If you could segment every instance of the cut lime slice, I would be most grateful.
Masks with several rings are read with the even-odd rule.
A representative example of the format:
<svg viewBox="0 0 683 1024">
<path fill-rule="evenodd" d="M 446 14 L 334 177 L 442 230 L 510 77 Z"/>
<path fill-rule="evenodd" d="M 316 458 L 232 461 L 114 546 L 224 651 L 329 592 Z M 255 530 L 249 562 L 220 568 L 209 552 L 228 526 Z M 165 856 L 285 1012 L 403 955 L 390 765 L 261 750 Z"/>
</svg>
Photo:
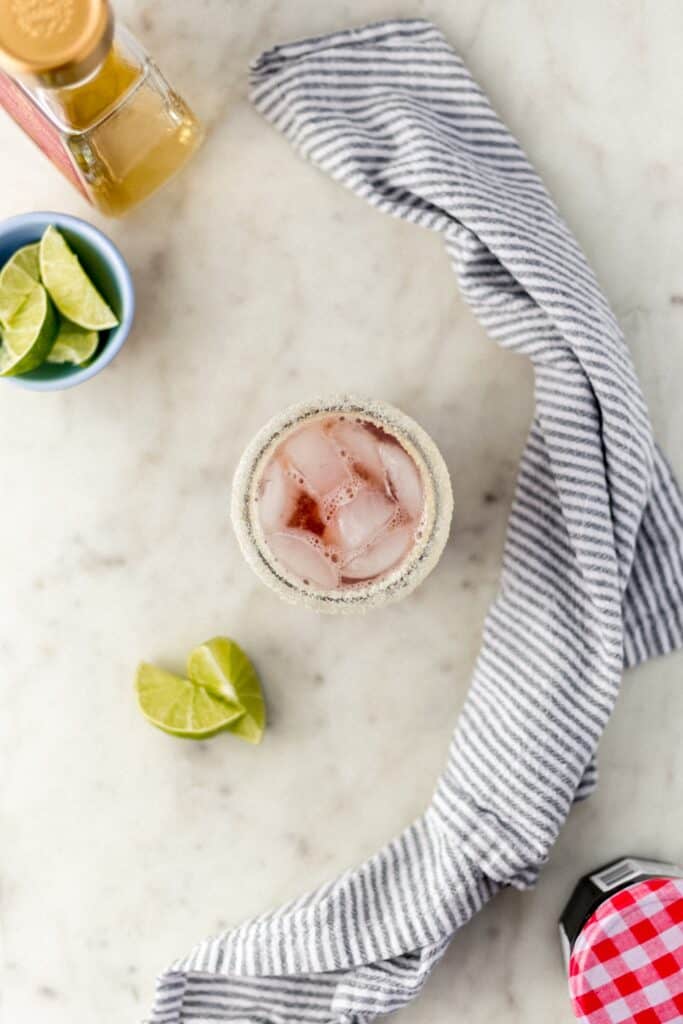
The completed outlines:
<svg viewBox="0 0 683 1024">
<path fill-rule="evenodd" d="M 61 317 L 56 339 L 47 359 L 48 363 L 71 363 L 78 366 L 83 366 L 91 359 L 97 348 L 99 341 L 99 335 L 97 331 L 89 331 Z"/>
<path fill-rule="evenodd" d="M 36 281 L 40 281 L 39 252 L 40 244 L 37 242 L 25 246 L 16 251 L 9 262 L 17 266 L 28 274 Z"/>
<path fill-rule="evenodd" d="M 44 287 L 34 282 L 30 291 L 19 308 L 5 324 L 2 333 L 2 347 L 0 355 L 0 376 L 12 376 L 32 370 L 42 364 L 50 352 L 57 333 L 57 315 Z"/>
<path fill-rule="evenodd" d="M 17 259 L 19 253 L 15 253 L 11 259 L 5 265 L 0 273 L 0 323 L 4 325 L 15 315 L 35 286 L 37 280 L 21 266 Z"/>
<path fill-rule="evenodd" d="M 228 638 L 217 637 L 196 648 L 190 655 L 188 661 L 188 675 L 192 680 L 210 692 L 226 700 L 238 703 L 244 710 L 244 716 L 227 726 L 230 731 L 252 743 L 259 743 L 264 732 L 266 720 L 265 705 L 258 676 L 250 660 L 238 644 Z"/>
<path fill-rule="evenodd" d="M 118 325 L 117 318 L 88 277 L 76 256 L 56 228 L 49 226 L 43 235 L 40 245 L 39 260 L 42 280 L 55 304 L 64 317 L 81 327 L 91 330 L 102 330 Z"/>
<path fill-rule="evenodd" d="M 245 713 L 238 705 L 215 696 L 202 686 L 146 663 L 139 666 L 136 678 L 136 687 L 139 706 L 149 722 L 165 732 L 175 736 L 193 739 L 209 738 L 224 729 Z"/>
</svg>

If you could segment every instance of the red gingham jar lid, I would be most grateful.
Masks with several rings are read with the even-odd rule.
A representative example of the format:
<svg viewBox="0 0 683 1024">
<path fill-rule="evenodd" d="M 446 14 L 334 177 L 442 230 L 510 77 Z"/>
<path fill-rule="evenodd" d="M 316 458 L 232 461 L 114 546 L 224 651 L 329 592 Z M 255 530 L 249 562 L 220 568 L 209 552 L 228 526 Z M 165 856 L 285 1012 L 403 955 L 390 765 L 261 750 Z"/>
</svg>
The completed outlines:
<svg viewBox="0 0 683 1024">
<path fill-rule="evenodd" d="M 569 962 L 569 988 L 575 1014 L 578 1020 L 593 1024 L 649 1024 L 683 1021 L 683 879 L 653 878 L 630 885 L 605 900 L 584 925 L 574 945 Z"/>
</svg>

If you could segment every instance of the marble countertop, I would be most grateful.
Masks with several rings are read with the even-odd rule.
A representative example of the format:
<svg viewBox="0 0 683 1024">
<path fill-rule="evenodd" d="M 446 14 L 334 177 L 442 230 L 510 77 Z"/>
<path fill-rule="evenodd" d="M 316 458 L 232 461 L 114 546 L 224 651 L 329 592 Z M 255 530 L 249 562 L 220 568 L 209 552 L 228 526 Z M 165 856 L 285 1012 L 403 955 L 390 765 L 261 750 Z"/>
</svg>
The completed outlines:
<svg viewBox="0 0 683 1024">
<path fill-rule="evenodd" d="M 113 366 L 82 388 L 47 395 L 0 386 L 2 542 L 0 619 L 3 991 L 6 1020 L 57 1024 L 138 1021 L 149 1009 L 156 972 L 205 936 L 291 897 L 364 858 L 411 820 L 429 799 L 472 671 L 485 611 L 496 590 L 507 511 L 532 405 L 530 366 L 489 341 L 462 301 L 439 238 L 382 216 L 307 165 L 252 110 L 245 98 L 247 59 L 277 42 L 400 14 L 432 17 L 445 30 L 535 162 L 597 271 L 631 345 L 660 442 L 683 478 L 683 229 L 683 134 L 680 130 L 682 6 L 675 0 L 558 4 L 548 1 L 330 0 L 326 3 L 206 0 L 200 14 L 180 4 L 124 0 L 119 8 L 210 127 L 208 140 L 188 171 L 126 222 L 101 222 L 4 116 L 0 121 L 0 217 L 47 207 L 82 215 L 105 227 L 130 261 L 140 300 L 134 332 Z M 313 394 L 343 389 L 389 399 L 419 420 L 440 444 L 452 473 L 457 511 L 451 541 L 437 570 L 409 600 L 364 618 L 326 619 L 281 604 L 243 563 L 228 518 L 230 476 L 243 446 L 271 413 Z M 571 1023 L 554 921 L 578 875 L 614 855 L 634 851 L 682 861 L 683 746 L 680 741 L 682 655 L 631 672 L 600 751 L 601 786 L 594 797 L 574 811 L 535 892 L 504 894 L 459 934 L 417 1003 L 396 1016 L 403 1024 Z M 264 680 L 271 720 L 264 746 L 255 750 L 224 736 L 203 745 L 175 741 L 150 728 L 136 709 L 131 682 L 141 657 L 179 669 L 189 648 L 218 632 L 232 634 L 252 653 Z"/>
</svg>

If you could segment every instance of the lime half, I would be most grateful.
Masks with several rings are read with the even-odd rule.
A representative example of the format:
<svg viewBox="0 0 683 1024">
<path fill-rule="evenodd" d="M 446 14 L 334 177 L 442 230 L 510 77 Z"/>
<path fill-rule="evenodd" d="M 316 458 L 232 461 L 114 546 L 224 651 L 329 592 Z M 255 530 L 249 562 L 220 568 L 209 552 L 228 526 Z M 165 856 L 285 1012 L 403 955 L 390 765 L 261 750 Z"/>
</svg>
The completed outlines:
<svg viewBox="0 0 683 1024">
<path fill-rule="evenodd" d="M 0 324 L 6 324 L 15 315 L 35 286 L 38 278 L 31 275 L 22 265 L 18 257 L 23 250 L 18 250 L 4 266 L 0 274 Z"/>
<path fill-rule="evenodd" d="M 188 674 L 193 681 L 222 699 L 238 703 L 244 710 L 243 716 L 228 726 L 230 731 L 252 743 L 259 743 L 264 732 L 266 719 L 265 706 L 259 679 L 252 663 L 238 644 L 228 638 L 217 637 L 196 648 L 190 655 L 188 661 Z"/>
<path fill-rule="evenodd" d="M 240 706 L 215 696 L 202 686 L 146 663 L 139 666 L 136 678 L 136 687 L 139 706 L 149 722 L 165 732 L 175 736 L 193 739 L 203 739 L 211 737 L 233 723 L 244 714 Z"/>
<path fill-rule="evenodd" d="M 44 233 L 40 243 L 39 260 L 42 280 L 55 304 L 64 317 L 81 327 L 91 330 L 99 330 L 115 327 L 118 323 L 117 318 L 88 277 L 75 254 L 71 250 L 66 241 L 56 228 L 49 226 Z"/>
<path fill-rule="evenodd" d="M 60 322 L 55 342 L 48 356 L 48 363 L 71 363 L 81 367 L 90 360 L 96 351 L 99 341 L 99 335 L 97 331 L 90 331 L 62 318 Z"/>
<path fill-rule="evenodd" d="M 0 350 L 0 376 L 13 376 L 36 368 L 46 359 L 53 345 L 57 331 L 57 316 L 45 289 L 41 285 L 34 282 L 31 289 L 18 309 L 4 324 L 2 331 L 2 346 Z"/>
</svg>

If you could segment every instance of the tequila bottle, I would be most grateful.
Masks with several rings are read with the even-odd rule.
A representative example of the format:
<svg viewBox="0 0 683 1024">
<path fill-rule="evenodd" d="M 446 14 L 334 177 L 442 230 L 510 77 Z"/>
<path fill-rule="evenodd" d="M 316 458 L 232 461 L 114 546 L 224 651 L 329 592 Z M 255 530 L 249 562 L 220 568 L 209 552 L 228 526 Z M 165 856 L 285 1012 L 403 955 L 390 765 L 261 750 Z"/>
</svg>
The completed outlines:
<svg viewBox="0 0 683 1024">
<path fill-rule="evenodd" d="M 108 0 L 3 0 L 0 10 L 0 104 L 92 204 L 109 216 L 120 216 L 155 191 L 186 163 L 201 141 L 201 126 L 188 106 L 171 87 L 135 37 L 121 25 L 116 26 Z"/>
</svg>

